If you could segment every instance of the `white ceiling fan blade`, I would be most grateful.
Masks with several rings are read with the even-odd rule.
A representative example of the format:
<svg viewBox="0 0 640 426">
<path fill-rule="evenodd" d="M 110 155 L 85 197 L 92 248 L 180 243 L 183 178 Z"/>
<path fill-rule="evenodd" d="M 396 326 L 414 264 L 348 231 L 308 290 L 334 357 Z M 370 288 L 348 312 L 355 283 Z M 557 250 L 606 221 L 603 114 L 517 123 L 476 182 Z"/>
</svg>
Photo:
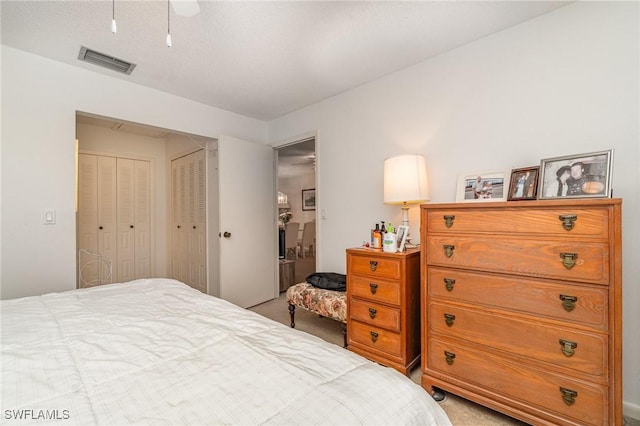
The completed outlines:
<svg viewBox="0 0 640 426">
<path fill-rule="evenodd" d="M 189 17 L 193 16 L 199 13 L 200 9 L 197 0 L 170 0 L 174 11 L 177 15 Z"/>
</svg>

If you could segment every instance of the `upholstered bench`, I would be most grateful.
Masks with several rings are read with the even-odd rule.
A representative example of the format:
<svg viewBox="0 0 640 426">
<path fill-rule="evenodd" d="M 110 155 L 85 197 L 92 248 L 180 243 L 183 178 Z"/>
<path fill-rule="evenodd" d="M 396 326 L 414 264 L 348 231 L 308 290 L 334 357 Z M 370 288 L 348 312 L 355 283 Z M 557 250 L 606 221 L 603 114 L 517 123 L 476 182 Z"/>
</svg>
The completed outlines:
<svg viewBox="0 0 640 426">
<path fill-rule="evenodd" d="M 346 324 L 346 292 L 317 288 L 306 282 L 303 282 L 289 287 L 286 293 L 286 299 L 289 305 L 289 311 L 291 319 L 291 328 L 295 328 L 295 308 L 299 307 L 327 318 L 342 322 L 342 328 L 344 339 L 344 347 L 347 347 Z"/>
</svg>

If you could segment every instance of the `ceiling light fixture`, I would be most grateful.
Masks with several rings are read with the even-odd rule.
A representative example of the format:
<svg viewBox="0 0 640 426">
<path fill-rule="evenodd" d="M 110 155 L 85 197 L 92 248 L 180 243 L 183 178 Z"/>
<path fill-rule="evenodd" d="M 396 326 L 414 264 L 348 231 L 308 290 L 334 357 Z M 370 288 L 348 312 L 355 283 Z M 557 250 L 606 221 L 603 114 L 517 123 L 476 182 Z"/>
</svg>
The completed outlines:
<svg viewBox="0 0 640 426">
<path fill-rule="evenodd" d="M 167 0 L 167 19 L 168 25 L 166 41 L 167 47 L 172 47 L 172 40 L 170 32 L 170 0 Z"/>
<path fill-rule="evenodd" d="M 112 15 L 111 28 L 111 32 L 115 34 L 117 33 L 117 27 L 115 19 L 115 0 L 112 0 Z"/>
</svg>

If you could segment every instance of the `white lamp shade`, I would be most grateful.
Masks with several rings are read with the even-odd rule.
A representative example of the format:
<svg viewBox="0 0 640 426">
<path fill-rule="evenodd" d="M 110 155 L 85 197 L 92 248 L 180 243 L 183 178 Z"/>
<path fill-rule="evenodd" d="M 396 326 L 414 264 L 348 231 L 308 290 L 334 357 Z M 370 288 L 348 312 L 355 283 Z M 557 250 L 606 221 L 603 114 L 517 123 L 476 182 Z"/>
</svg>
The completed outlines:
<svg viewBox="0 0 640 426">
<path fill-rule="evenodd" d="M 384 204 L 417 204 L 429 200 L 429 194 L 426 164 L 426 160 L 424 156 L 419 154 L 408 154 L 389 158 L 384 161 Z"/>
</svg>

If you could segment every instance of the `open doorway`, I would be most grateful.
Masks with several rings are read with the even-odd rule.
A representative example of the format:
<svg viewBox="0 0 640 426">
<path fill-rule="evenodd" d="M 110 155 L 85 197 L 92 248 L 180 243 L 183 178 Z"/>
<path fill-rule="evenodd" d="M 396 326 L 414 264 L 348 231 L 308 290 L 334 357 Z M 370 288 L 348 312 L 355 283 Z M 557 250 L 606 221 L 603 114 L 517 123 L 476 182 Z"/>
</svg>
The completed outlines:
<svg viewBox="0 0 640 426">
<path fill-rule="evenodd" d="M 278 194 L 278 227 L 284 230 L 284 259 L 280 259 L 280 290 L 285 291 L 288 286 L 304 281 L 309 274 L 316 272 L 316 169 L 315 138 L 309 138 L 278 148 L 277 178 Z"/>
</svg>

